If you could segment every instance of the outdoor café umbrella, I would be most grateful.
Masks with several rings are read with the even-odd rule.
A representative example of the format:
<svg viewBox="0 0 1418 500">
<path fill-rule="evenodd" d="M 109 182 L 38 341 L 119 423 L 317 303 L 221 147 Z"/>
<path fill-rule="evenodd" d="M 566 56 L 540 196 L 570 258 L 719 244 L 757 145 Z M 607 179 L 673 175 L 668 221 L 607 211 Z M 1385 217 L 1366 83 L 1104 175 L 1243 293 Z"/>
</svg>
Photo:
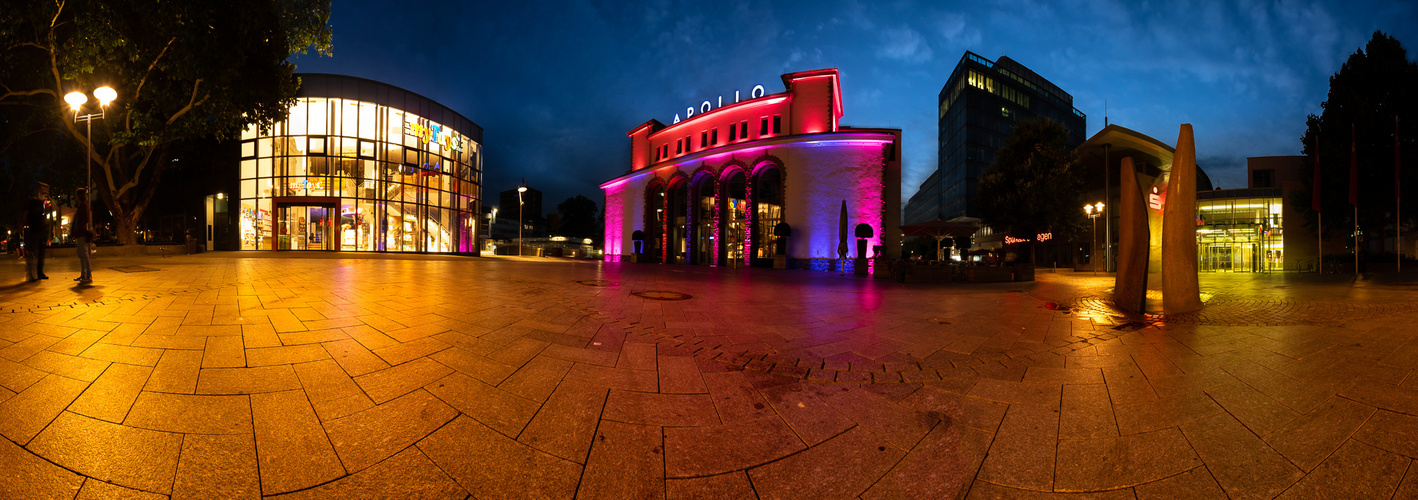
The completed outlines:
<svg viewBox="0 0 1418 500">
<path fill-rule="evenodd" d="M 847 208 L 843 199 L 841 206 L 839 222 L 839 247 L 838 249 L 840 258 L 845 261 L 848 248 L 848 238 L 847 234 L 848 228 L 848 223 Z"/>
<path fill-rule="evenodd" d="M 936 239 L 938 250 L 938 260 L 943 260 L 943 247 L 941 243 L 944 238 L 951 237 L 969 237 L 979 230 L 979 226 L 969 223 L 936 220 L 900 226 L 903 237 L 916 236 L 931 236 Z"/>
</svg>

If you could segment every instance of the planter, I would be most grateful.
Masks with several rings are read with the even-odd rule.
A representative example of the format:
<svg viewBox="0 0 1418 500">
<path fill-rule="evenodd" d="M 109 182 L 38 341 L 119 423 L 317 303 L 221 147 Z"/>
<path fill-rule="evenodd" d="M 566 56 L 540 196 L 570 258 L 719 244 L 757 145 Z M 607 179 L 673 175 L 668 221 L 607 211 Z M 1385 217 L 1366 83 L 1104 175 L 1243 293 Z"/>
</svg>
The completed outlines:
<svg viewBox="0 0 1418 500">
<path fill-rule="evenodd" d="M 1033 264 L 1027 263 L 1015 263 L 1013 266 L 1013 281 L 1034 281 L 1035 267 Z"/>
<path fill-rule="evenodd" d="M 969 282 L 980 283 L 1007 282 L 1011 281 L 1013 277 L 1012 269 L 1008 267 L 994 266 L 973 266 L 966 269 L 966 277 Z"/>
</svg>

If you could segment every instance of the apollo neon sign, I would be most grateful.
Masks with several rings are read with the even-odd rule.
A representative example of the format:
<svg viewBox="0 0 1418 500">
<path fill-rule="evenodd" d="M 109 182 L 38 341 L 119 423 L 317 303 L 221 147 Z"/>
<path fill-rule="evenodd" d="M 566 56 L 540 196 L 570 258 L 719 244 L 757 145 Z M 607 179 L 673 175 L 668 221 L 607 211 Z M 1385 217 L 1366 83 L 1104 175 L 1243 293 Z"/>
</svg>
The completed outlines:
<svg viewBox="0 0 1418 500">
<path fill-rule="evenodd" d="M 715 108 L 723 107 L 723 96 L 718 96 L 717 106 L 712 102 L 708 100 L 703 101 L 697 111 L 695 107 L 687 107 L 684 119 L 692 117 L 696 112 L 700 114 L 707 113 Z M 756 99 L 766 95 L 766 89 L 761 85 L 755 85 L 751 90 L 750 95 L 750 99 Z M 734 103 L 740 102 L 740 91 L 736 90 L 734 96 Z M 681 119 L 680 115 L 676 113 L 673 123 L 679 123 Z"/>
<path fill-rule="evenodd" d="M 444 148 L 459 151 L 463 151 L 463 139 L 452 130 L 438 125 L 427 126 L 422 124 L 411 122 L 405 122 L 404 134 L 416 136 L 421 143 L 430 145 L 439 144 Z"/>
</svg>

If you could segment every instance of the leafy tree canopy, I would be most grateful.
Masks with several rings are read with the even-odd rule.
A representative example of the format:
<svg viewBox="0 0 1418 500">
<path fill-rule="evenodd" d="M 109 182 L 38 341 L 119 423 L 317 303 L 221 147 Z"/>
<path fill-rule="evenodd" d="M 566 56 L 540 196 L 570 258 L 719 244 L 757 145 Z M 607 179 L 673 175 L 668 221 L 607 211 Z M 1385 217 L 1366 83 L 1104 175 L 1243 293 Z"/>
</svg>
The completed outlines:
<svg viewBox="0 0 1418 500">
<path fill-rule="evenodd" d="M 93 126 L 94 187 L 116 219 L 120 242 L 134 242 L 133 231 L 168 164 L 169 147 L 177 141 L 206 137 L 226 138 L 236 135 L 246 125 L 268 126 L 284 118 L 299 86 L 289 56 L 312 49 L 328 56 L 330 47 L 329 0 L 255 0 L 235 2 L 196 0 L 137 2 L 114 0 L 54 0 L 8 3 L 0 18 L 0 109 L 19 106 L 39 115 L 5 111 L 6 116 L 24 117 L 31 126 L 59 130 L 83 151 L 86 134 L 62 96 L 76 90 L 91 96 L 94 88 L 107 85 L 119 95 Z M 94 98 L 82 113 L 98 113 Z"/>
<path fill-rule="evenodd" d="M 1414 165 L 1418 160 L 1418 137 L 1418 92 L 1418 64 L 1409 60 L 1399 41 L 1381 32 L 1376 32 L 1365 47 L 1355 52 L 1330 79 L 1330 88 L 1320 116 L 1308 115 L 1306 131 L 1301 138 L 1304 153 L 1311 158 L 1301 180 L 1305 190 L 1290 201 L 1305 212 L 1307 227 L 1315 227 L 1316 213 L 1311 209 L 1315 147 L 1318 139 L 1321 183 L 1321 209 L 1326 216 L 1324 226 L 1328 235 L 1348 233 L 1353 224 L 1353 208 L 1349 203 L 1349 178 L 1351 139 L 1357 156 L 1359 171 L 1359 221 L 1366 233 L 1375 234 L 1381 225 L 1392 224 L 1395 210 L 1394 169 L 1394 137 L 1396 116 L 1403 160 L 1401 185 L 1407 213 L 1418 210 L 1418 169 Z M 1407 215 L 1404 221 L 1413 221 L 1413 215 Z"/>
<path fill-rule="evenodd" d="M 984 222 L 996 229 L 1018 237 L 1032 239 L 1037 233 L 1053 232 L 1056 237 L 1070 237 L 1084 224 L 1082 209 L 1083 180 L 1077 157 L 1067 146 L 1068 128 L 1044 117 L 1017 122 L 1013 133 L 995 156 L 995 160 L 980 178 L 977 188 L 980 211 Z"/>
</svg>

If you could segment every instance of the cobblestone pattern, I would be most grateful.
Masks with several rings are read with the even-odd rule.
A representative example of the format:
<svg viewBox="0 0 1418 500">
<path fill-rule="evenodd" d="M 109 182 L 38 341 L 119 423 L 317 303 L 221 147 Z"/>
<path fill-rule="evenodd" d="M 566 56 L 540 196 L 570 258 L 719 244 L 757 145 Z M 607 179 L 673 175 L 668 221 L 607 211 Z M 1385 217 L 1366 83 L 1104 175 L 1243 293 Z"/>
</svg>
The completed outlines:
<svg viewBox="0 0 1418 500">
<path fill-rule="evenodd" d="M 142 274 L 97 273 L 95 287 L 62 283 L 68 262 L 51 263 L 49 282 L 0 286 L 0 492 L 0 498 L 180 497 L 271 498 L 989 498 L 1089 494 L 1126 498 L 1410 497 L 1418 488 L 1412 435 L 1418 434 L 1418 342 L 1411 326 L 1418 293 L 1405 286 L 1282 278 L 1203 277 L 1215 307 L 1196 319 L 1119 316 L 1087 301 L 1105 295 L 1108 277 L 1041 273 L 1036 284 L 906 285 L 818 273 L 501 259 L 296 258 L 219 254 L 131 261 L 161 270 Z M 686 301 L 657 301 L 631 295 L 635 290 L 669 290 L 693 296 Z M 1222 324 L 1267 304 L 1284 304 L 1283 312 Z M 0 281 L 17 283 L 23 268 L 0 263 Z"/>
</svg>

